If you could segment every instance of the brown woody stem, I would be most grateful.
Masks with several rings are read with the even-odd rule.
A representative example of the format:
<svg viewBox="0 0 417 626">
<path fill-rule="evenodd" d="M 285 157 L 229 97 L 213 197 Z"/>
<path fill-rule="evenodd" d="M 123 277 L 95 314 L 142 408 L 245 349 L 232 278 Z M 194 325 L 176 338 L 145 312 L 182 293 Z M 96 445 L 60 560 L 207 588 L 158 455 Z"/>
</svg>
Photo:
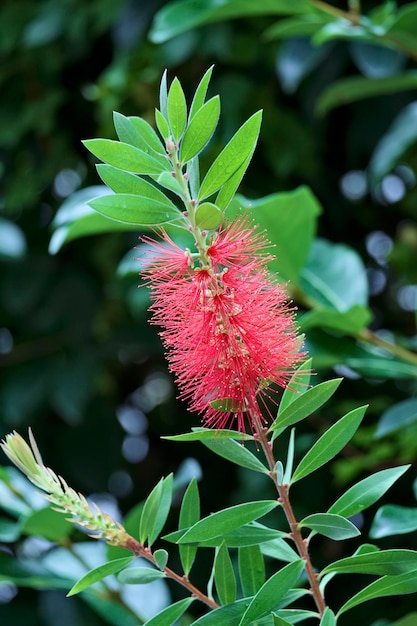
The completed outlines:
<svg viewBox="0 0 417 626">
<path fill-rule="evenodd" d="M 305 563 L 304 568 L 311 586 L 311 592 L 320 615 L 322 616 L 326 608 L 326 604 L 322 593 L 319 586 L 317 577 L 310 559 L 307 542 L 303 539 L 291 504 L 289 498 L 289 492 L 288 485 L 282 485 L 279 483 L 275 467 L 276 463 L 273 452 L 272 443 L 267 436 L 267 430 L 262 425 L 258 416 L 252 414 L 252 417 L 257 438 L 263 450 L 269 466 L 269 474 L 275 485 L 279 495 L 278 501 L 282 507 L 288 522 L 290 529 L 290 535 L 296 546 L 299 554 Z"/>
</svg>

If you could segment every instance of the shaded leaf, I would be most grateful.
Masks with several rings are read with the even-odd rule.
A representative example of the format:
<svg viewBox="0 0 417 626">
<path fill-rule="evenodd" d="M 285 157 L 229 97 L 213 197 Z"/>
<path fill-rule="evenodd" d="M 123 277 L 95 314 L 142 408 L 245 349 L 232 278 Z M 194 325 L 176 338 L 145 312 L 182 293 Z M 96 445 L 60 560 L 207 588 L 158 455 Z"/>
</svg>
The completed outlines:
<svg viewBox="0 0 417 626">
<path fill-rule="evenodd" d="M 51 541 L 58 542 L 62 540 L 73 532 L 74 528 L 74 524 L 69 521 L 60 513 L 48 507 L 34 511 L 30 516 L 26 517 L 22 523 L 21 531 L 25 534 L 43 537 Z"/>
<path fill-rule="evenodd" d="M 357 335 L 363 328 L 367 327 L 372 319 L 373 315 L 369 308 L 359 305 L 355 305 L 348 310 L 343 312 L 318 307 L 310 311 L 302 316 L 299 321 L 300 332 L 303 332 L 310 328 L 317 327 L 326 328 L 347 334 Z"/>
<path fill-rule="evenodd" d="M 276 607 L 279 602 L 296 583 L 305 565 L 301 559 L 285 566 L 264 583 L 252 600 L 250 604 L 241 619 L 239 626 L 245 626 L 249 624 L 254 620 L 258 619 L 263 616 Z"/>
<path fill-rule="evenodd" d="M 194 525 L 200 518 L 200 501 L 197 481 L 194 477 L 189 484 L 182 500 L 179 519 L 179 529 L 186 529 Z M 197 549 L 196 547 L 187 545 L 181 545 L 179 548 L 181 562 L 185 575 L 188 576 L 196 555 Z"/>
<path fill-rule="evenodd" d="M 326 608 L 320 621 L 320 622 L 319 626 L 336 626 L 336 618 L 334 612 L 328 607 L 326 607 Z"/>
<path fill-rule="evenodd" d="M 391 550 L 377 551 L 367 552 L 363 554 L 357 554 L 337 561 L 324 568 L 322 575 L 329 572 L 346 573 L 357 573 L 394 576 L 417 571 L 417 551 L 402 549 L 393 549 Z"/>
<path fill-rule="evenodd" d="M 216 588 L 221 604 L 225 605 L 233 603 L 236 598 L 236 582 L 233 567 L 228 549 L 224 543 L 222 543 L 217 551 L 214 564 L 214 577 Z"/>
<path fill-rule="evenodd" d="M 215 537 L 202 541 L 191 542 L 191 546 L 197 545 L 203 547 L 215 547 L 220 546 L 223 541 L 227 547 L 243 547 L 255 545 L 270 541 L 279 537 L 284 537 L 288 535 L 287 533 L 277 530 L 269 528 L 256 522 L 252 522 L 243 526 Z M 188 528 L 183 529 L 164 536 L 165 540 L 177 543 L 184 535 Z M 180 544 L 179 548 L 186 547 L 186 544 Z"/>
<path fill-rule="evenodd" d="M 201 442 L 214 453 L 238 465 L 249 469 L 267 474 L 269 470 L 259 459 L 242 444 L 231 439 L 224 439 L 220 440 L 212 439 L 210 440 L 206 439 Z"/>
<path fill-rule="evenodd" d="M 307 527 L 315 532 L 335 540 L 342 540 L 351 538 L 360 535 L 360 532 L 356 526 L 347 519 L 338 515 L 318 513 L 310 515 L 305 518 L 299 523 L 299 527 Z"/>
<path fill-rule="evenodd" d="M 397 403 L 389 407 L 380 417 L 375 434 L 375 438 L 377 439 L 402 429 L 410 425 L 417 423 L 417 399 L 412 398 Z"/>
<path fill-rule="evenodd" d="M 157 549 L 153 554 L 155 560 L 158 567 L 161 571 L 165 569 L 166 565 L 167 565 L 168 557 L 169 556 L 167 551 L 163 549 Z"/>
<path fill-rule="evenodd" d="M 192 432 L 178 435 L 164 436 L 162 438 L 167 440 L 176 441 L 203 441 L 208 440 L 219 441 L 225 439 L 251 440 L 253 439 L 252 435 L 232 430 L 222 429 L 215 430 L 201 427 L 195 427 Z"/>
<path fill-rule="evenodd" d="M 386 576 L 375 581 L 356 594 L 339 609 L 337 616 L 360 604 L 369 600 L 382 597 L 412 593 L 417 592 L 417 570 L 396 576 Z"/>
<path fill-rule="evenodd" d="M 293 375 L 285 389 L 280 402 L 278 412 L 281 413 L 293 402 L 301 395 L 307 391 L 311 387 L 309 387 L 312 370 L 311 371 L 312 363 L 312 359 L 310 358 L 304 361 Z"/>
<path fill-rule="evenodd" d="M 153 582 L 164 577 L 164 573 L 157 569 L 154 569 L 150 567 L 132 567 L 123 570 L 118 576 L 118 580 L 123 584 L 148 584 Z"/>
<path fill-rule="evenodd" d="M 161 479 L 151 492 L 145 502 L 142 513 L 140 523 L 140 540 L 142 544 L 146 541 L 150 547 L 161 531 L 164 525 L 170 509 L 172 497 L 172 484 L 173 476 L 171 473 L 168 477 Z"/>
<path fill-rule="evenodd" d="M 241 547 L 238 554 L 239 574 L 243 596 L 254 596 L 265 582 L 265 566 L 263 556 L 259 546 L 255 545 L 253 546 Z"/>
<path fill-rule="evenodd" d="M 388 504 L 381 507 L 376 513 L 369 532 L 369 536 L 374 539 L 395 535 L 408 533 L 417 530 L 417 508 L 406 507 Z"/>
<path fill-rule="evenodd" d="M 192 602 L 193 602 L 194 598 L 186 598 L 172 604 L 145 622 L 144 626 L 172 626 L 184 613 L 188 608 Z"/>
</svg>

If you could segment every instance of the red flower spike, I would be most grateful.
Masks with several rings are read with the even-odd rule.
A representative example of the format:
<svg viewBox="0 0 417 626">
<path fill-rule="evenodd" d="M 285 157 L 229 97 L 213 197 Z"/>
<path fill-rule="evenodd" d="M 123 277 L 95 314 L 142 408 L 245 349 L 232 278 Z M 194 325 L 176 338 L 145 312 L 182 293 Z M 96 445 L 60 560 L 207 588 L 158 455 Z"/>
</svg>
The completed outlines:
<svg viewBox="0 0 417 626">
<path fill-rule="evenodd" d="M 163 328 L 160 334 L 166 349 L 171 371 L 175 374 L 181 397 L 189 403 L 189 409 L 199 413 L 205 426 L 217 429 L 231 427 L 236 420 L 238 430 L 244 433 L 246 422 L 252 427 L 253 415 L 264 421 L 261 408 L 265 407 L 267 415 L 271 417 L 267 404 L 275 396 L 271 385 L 285 387 L 304 355 L 299 352 L 300 340 L 297 334 L 292 311 L 286 303 L 286 293 L 282 286 L 272 281 L 268 273 L 267 262 L 272 258 L 261 252 L 269 243 L 244 218 L 224 227 L 214 235 L 207 252 L 212 264 L 210 268 L 191 267 L 188 256 L 187 264 L 181 260 L 186 254 L 163 233 L 163 244 L 146 239 L 153 250 L 150 263 L 144 272 L 149 284 L 153 303 L 150 308 L 153 315 L 151 322 Z"/>
</svg>

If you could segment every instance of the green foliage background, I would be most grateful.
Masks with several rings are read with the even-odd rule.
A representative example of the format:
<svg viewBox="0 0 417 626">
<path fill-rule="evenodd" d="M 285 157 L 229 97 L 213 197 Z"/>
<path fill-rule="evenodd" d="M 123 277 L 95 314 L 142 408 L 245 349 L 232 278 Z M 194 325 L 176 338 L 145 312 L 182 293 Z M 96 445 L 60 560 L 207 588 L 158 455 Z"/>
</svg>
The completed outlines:
<svg viewBox="0 0 417 626">
<path fill-rule="evenodd" d="M 316 302 L 326 307 L 325 290 L 315 293 L 305 276 L 289 284 L 290 293 L 306 317 L 303 323 L 318 382 L 335 372 L 347 376 L 334 399 L 305 424 L 299 452 L 307 450 L 320 432 L 344 412 L 367 402 L 370 406 L 360 430 L 338 460 L 293 493 L 300 516 L 329 505 L 340 488 L 370 472 L 417 459 L 417 357 L 409 352 L 395 354 L 377 344 L 379 337 L 410 351 L 416 348 L 417 159 L 415 98 L 417 45 L 400 30 L 393 46 L 372 38 L 369 31 L 351 36 L 324 28 L 335 16 L 328 15 L 318 27 L 306 18 L 308 2 L 285 34 L 284 17 L 247 9 L 248 2 L 234 2 L 235 12 L 210 22 L 210 2 L 193 3 L 202 24 L 188 22 L 193 2 L 182 2 L 181 13 L 160 12 L 170 3 L 111 0 L 8 0 L 0 7 L 0 202 L 0 435 L 32 426 L 46 462 L 83 493 L 108 494 L 124 514 L 146 496 L 161 476 L 181 468 L 187 479 L 200 470 L 203 514 L 252 497 L 273 497 L 255 475 L 234 468 L 201 446 L 161 441 L 159 435 L 187 432 L 197 421 L 177 400 L 157 334 L 147 323 L 147 295 L 132 267 L 139 233 L 123 232 L 80 238 L 65 244 L 57 254 L 48 254 L 56 211 L 73 192 L 99 183 L 93 161 L 80 140 L 93 137 L 115 138 L 111 112 L 142 116 L 152 123 L 161 74 L 165 67 L 171 80 L 177 74 L 189 98 L 208 66 L 216 64 L 209 93 L 221 95 L 221 123 L 203 159 L 208 165 L 232 134 L 254 110 L 265 109 L 259 144 L 240 192 L 252 200 L 307 184 L 324 208 L 317 222 L 318 243 L 308 265 L 341 298 L 345 311 L 357 304 L 349 322 L 329 321 Z M 106 622 L 77 598 L 66 599 L 61 591 L 36 592 L 23 587 L 11 601 L 0 604 L 0 615 L 6 624 L 53 625 L 58 605 L 67 616 L 65 626 L 100 625 Z M 355 610 L 357 622 L 385 626 L 417 605 L 412 596 L 395 605 L 381 601 Z M 415 507 L 412 469 L 384 502 Z M 388 20 L 394 3 L 363 2 L 363 9 L 376 23 Z M 320 562 L 344 556 L 343 546 L 325 540 L 314 557 Z M 307 254 L 303 222 L 291 233 L 293 250 L 302 257 Z M 417 548 L 415 534 L 381 540 L 381 545 Z M 417 31 L 417 5 L 403 2 L 415 10 L 406 15 L 411 33 Z M 362 530 L 366 538 L 373 515 L 367 514 Z M 369 316 L 372 336 L 360 334 Z M 344 2 L 333 3 L 333 8 L 348 9 Z M 365 277 L 370 283 L 369 312 Z M 343 590 L 333 589 L 336 603 Z M 204 567 L 194 575 L 204 580 Z M 142 458 L 130 456 L 142 449 Z"/>
</svg>

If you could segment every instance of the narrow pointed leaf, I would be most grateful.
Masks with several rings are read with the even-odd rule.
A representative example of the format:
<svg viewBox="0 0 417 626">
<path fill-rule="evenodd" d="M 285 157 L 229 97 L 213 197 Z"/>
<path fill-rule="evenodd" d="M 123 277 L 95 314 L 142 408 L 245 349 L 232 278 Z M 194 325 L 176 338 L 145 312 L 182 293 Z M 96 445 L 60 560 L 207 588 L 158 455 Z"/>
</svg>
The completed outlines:
<svg viewBox="0 0 417 626">
<path fill-rule="evenodd" d="M 156 186 L 141 178 L 131 173 L 118 169 L 106 164 L 98 164 L 96 167 L 99 174 L 104 183 L 110 187 L 116 194 L 127 194 L 136 195 L 154 200 L 160 203 L 163 207 L 167 207 L 171 210 L 178 212 L 178 210 L 169 198 L 160 190 Z"/>
<path fill-rule="evenodd" d="M 351 439 L 359 426 L 366 410 L 367 406 L 363 406 L 353 410 L 348 413 L 326 431 L 301 460 L 292 477 L 292 484 L 311 473 L 326 463 L 342 450 Z"/>
<path fill-rule="evenodd" d="M 279 428 L 283 428 L 296 423 L 308 416 L 319 408 L 334 394 L 343 379 L 339 378 L 323 382 L 309 389 L 295 399 L 281 411 L 279 411 L 278 416 L 269 429 L 274 430 Z"/>
<path fill-rule="evenodd" d="M 145 502 L 140 522 L 140 539 L 141 543 L 147 542 L 150 547 L 161 531 L 164 525 L 169 512 L 172 496 L 172 473 L 167 478 L 161 479 L 152 491 Z"/>
<path fill-rule="evenodd" d="M 261 550 L 264 555 L 276 559 L 280 561 L 289 562 L 293 562 L 299 559 L 299 555 L 283 538 L 278 538 L 271 541 L 261 544 Z"/>
<path fill-rule="evenodd" d="M 364 510 L 376 502 L 379 498 L 383 496 L 392 485 L 410 466 L 406 465 L 383 470 L 372 475 L 364 479 L 349 489 L 329 508 L 328 513 L 333 513 L 338 514 L 344 517 L 350 517 Z"/>
<path fill-rule="evenodd" d="M 194 598 L 185 598 L 185 599 L 178 601 L 164 609 L 156 615 L 151 618 L 152 619 L 147 620 L 143 626 L 172 626 L 184 613 L 188 608 L 192 602 L 193 602 Z"/>
<path fill-rule="evenodd" d="M 178 78 L 174 78 L 169 89 L 167 103 L 167 111 L 170 129 L 171 129 L 174 140 L 178 142 L 184 131 L 187 119 L 187 108 L 184 93 Z"/>
<path fill-rule="evenodd" d="M 396 505 L 383 505 L 377 512 L 373 521 L 369 532 L 369 536 L 374 539 L 395 535 L 408 533 L 417 530 L 417 508 L 413 508 Z"/>
<path fill-rule="evenodd" d="M 91 570 L 75 583 L 67 595 L 68 597 L 76 594 L 82 591 L 97 582 L 108 576 L 119 572 L 123 569 L 133 560 L 133 556 L 116 559 L 101 565 Z"/>
<path fill-rule="evenodd" d="M 209 196 L 218 190 L 236 171 L 243 163 L 253 151 L 257 141 L 262 117 L 262 112 L 258 111 L 247 120 L 235 134 L 215 160 L 211 166 L 202 182 L 200 189 L 199 200 L 203 199 Z"/>
<path fill-rule="evenodd" d="M 179 522 L 179 529 L 187 529 L 195 524 L 200 518 L 200 501 L 197 481 L 194 477 L 188 486 L 183 498 L 180 511 Z M 188 545 L 180 545 L 179 548 L 180 557 L 185 576 L 188 576 L 196 555 L 197 547 Z"/>
<path fill-rule="evenodd" d="M 128 118 L 119 113 L 114 112 L 114 124 L 120 141 L 138 148 L 149 155 L 161 164 L 162 169 L 166 169 L 170 166 L 165 153 L 164 154 L 162 145 L 153 130 L 148 123 L 140 118 Z M 150 146 L 142 133 L 145 132 L 149 138 L 155 136 L 156 142 L 152 138 L 153 146 L 157 146 L 157 150 Z M 133 121 L 133 119 L 139 120 L 139 124 Z M 140 122 L 143 122 L 143 126 Z"/>
<path fill-rule="evenodd" d="M 178 543 L 185 543 L 203 541 L 223 534 L 231 531 L 259 518 L 276 508 L 278 502 L 274 500 L 264 500 L 260 501 L 250 502 L 230 507 L 221 511 L 212 514 L 193 525 L 183 536 Z"/>
<path fill-rule="evenodd" d="M 220 113 L 220 101 L 219 96 L 215 96 L 200 108 L 189 124 L 185 132 L 181 145 L 181 149 L 180 158 L 183 163 L 187 162 L 201 151 L 209 141 L 213 134 L 217 126 Z"/>
<path fill-rule="evenodd" d="M 244 596 L 254 596 L 265 582 L 265 567 L 263 555 L 258 545 L 239 548 L 239 574 L 242 590 Z"/>
<path fill-rule="evenodd" d="M 227 547 L 243 547 L 255 545 L 270 541 L 274 539 L 289 536 L 285 532 L 269 528 L 257 522 L 252 522 L 243 526 L 215 537 L 204 540 L 194 542 L 190 542 L 190 545 L 204 547 L 219 547 L 223 541 Z M 168 534 L 163 537 L 167 541 L 178 543 L 190 528 L 184 528 Z M 186 547 L 188 544 L 180 544 L 178 548 Z"/>
<path fill-rule="evenodd" d="M 167 75 L 167 70 L 165 69 L 162 76 L 160 85 L 159 96 L 160 111 L 165 118 L 167 118 L 167 102 L 168 98 Z"/>
<path fill-rule="evenodd" d="M 166 140 L 169 138 L 170 134 L 169 126 L 167 121 L 163 114 L 157 109 L 155 109 L 155 121 L 158 129 L 160 133 L 164 140 Z"/>
<path fill-rule="evenodd" d="M 232 604 L 236 598 L 236 581 L 232 564 L 228 549 L 224 543 L 218 548 L 214 564 L 214 576 L 215 584 L 218 596 L 222 605 Z"/>
<path fill-rule="evenodd" d="M 279 405 L 278 414 L 282 413 L 287 407 L 299 397 L 310 389 L 309 385 L 312 371 L 312 359 L 310 358 L 305 361 L 302 364 L 294 374 L 285 389 Z"/>
<path fill-rule="evenodd" d="M 91 207 L 99 213 L 113 220 L 127 224 L 157 224 L 170 222 L 182 216 L 173 204 L 170 208 L 166 203 L 162 204 L 157 200 L 147 197 L 134 194 L 113 194 L 92 199 L 88 203 Z"/>
<path fill-rule="evenodd" d="M 208 87 L 211 77 L 213 71 L 214 65 L 212 65 L 206 72 L 200 82 L 196 90 L 191 104 L 189 116 L 189 120 L 191 121 L 196 113 L 200 110 L 203 105 L 205 101 L 206 96 Z"/>
<path fill-rule="evenodd" d="M 360 532 L 354 524 L 345 518 L 338 515 L 332 514 L 319 513 L 308 516 L 299 523 L 299 527 L 305 527 L 309 528 L 315 532 L 335 540 L 342 540 L 358 536 Z"/>
<path fill-rule="evenodd" d="M 131 567 L 123 570 L 118 576 L 118 580 L 123 584 L 148 584 L 153 582 L 164 577 L 164 573 L 157 569 L 149 567 Z"/>
<path fill-rule="evenodd" d="M 215 430 L 206 428 L 197 427 L 193 428 L 193 432 L 178 435 L 164 436 L 161 438 L 172 441 L 203 441 L 207 440 L 220 441 L 231 439 L 244 440 L 253 440 L 252 435 L 232 430 L 224 429 Z"/>
<path fill-rule="evenodd" d="M 148 146 L 152 151 L 164 157 L 165 161 L 167 161 L 166 152 L 164 144 L 162 143 L 153 127 L 144 119 L 140 117 L 135 116 L 131 116 L 127 118 L 140 134 L 143 140 Z"/>
<path fill-rule="evenodd" d="M 409 572 L 417 572 L 417 551 L 402 549 L 393 549 L 391 550 L 377 551 L 354 555 L 337 561 L 324 568 L 321 575 L 329 572 L 344 573 L 354 573 L 373 574 L 382 576 L 386 575 L 395 576 Z"/>
<path fill-rule="evenodd" d="M 295 585 L 303 569 L 304 565 L 303 561 L 299 560 L 291 563 L 280 570 L 265 582 L 253 599 L 244 614 L 238 626 L 245 626 L 262 617 L 274 609 L 285 596 L 288 591 Z"/>
<path fill-rule="evenodd" d="M 250 601 L 248 598 L 244 598 L 233 603 L 212 611 L 201 617 L 192 623 L 192 626 L 237 626 Z"/>
<path fill-rule="evenodd" d="M 339 615 L 356 606 L 370 600 L 382 597 L 391 596 L 396 596 L 417 592 L 417 571 L 412 571 L 396 576 L 386 576 L 373 582 L 355 595 L 340 608 L 337 615 Z"/>
<path fill-rule="evenodd" d="M 334 612 L 328 607 L 326 607 L 326 608 L 320 621 L 320 622 L 319 626 L 336 626 L 336 618 Z"/>
<path fill-rule="evenodd" d="M 273 620 L 272 625 L 275 626 L 291 626 L 291 622 L 289 622 L 286 620 L 282 618 L 277 615 L 273 614 L 272 617 Z"/>
<path fill-rule="evenodd" d="M 210 440 L 202 440 L 202 443 L 214 453 L 240 466 L 245 467 L 254 471 L 261 472 L 267 474 L 269 469 L 251 452 L 240 443 L 232 439 L 222 439 L 218 441 L 214 439 Z"/>
<path fill-rule="evenodd" d="M 163 171 L 169 169 L 169 164 L 167 160 L 165 165 L 161 164 L 159 157 L 157 159 L 136 147 L 126 143 L 107 139 L 98 138 L 82 141 L 88 150 L 101 160 L 120 169 L 131 172 L 141 174 L 158 174 Z"/>
<path fill-rule="evenodd" d="M 235 172 L 221 187 L 216 198 L 216 205 L 224 211 L 228 206 L 232 200 L 237 191 L 247 169 L 251 160 L 254 151 L 256 146 L 254 145 L 253 149 L 242 164 Z"/>
</svg>

